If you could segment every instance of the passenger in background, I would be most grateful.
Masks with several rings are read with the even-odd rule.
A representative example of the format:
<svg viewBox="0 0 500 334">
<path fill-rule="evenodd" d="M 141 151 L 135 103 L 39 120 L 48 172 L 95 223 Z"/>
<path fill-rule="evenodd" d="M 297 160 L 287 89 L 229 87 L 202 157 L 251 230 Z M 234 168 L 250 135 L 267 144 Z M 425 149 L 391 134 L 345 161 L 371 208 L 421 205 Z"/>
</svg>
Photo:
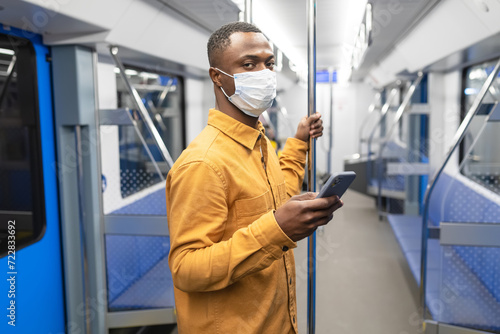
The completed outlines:
<svg viewBox="0 0 500 334">
<path fill-rule="evenodd" d="M 259 29 L 247 23 L 235 22 L 224 26 L 212 34 L 208 42 L 209 74 L 214 86 L 216 105 L 209 113 L 208 125 L 180 156 L 169 173 L 166 181 L 167 212 L 171 246 L 169 261 L 174 283 L 179 333 L 297 333 L 297 318 L 294 257 L 291 249 L 296 247 L 296 241 L 301 240 L 332 219 L 333 212 L 343 205 L 338 197 L 315 199 L 315 193 L 299 194 L 303 180 L 309 136 L 316 138 L 322 135 L 323 128 L 319 113 L 300 121 L 295 138 L 288 138 L 279 161 L 257 117 L 271 105 L 276 93 L 276 75 L 273 69 L 275 60 L 271 46 Z"/>
<path fill-rule="evenodd" d="M 279 144 L 276 140 L 276 138 L 275 134 L 273 130 L 269 125 L 265 124 L 263 124 L 265 132 L 266 137 L 268 138 L 273 148 L 279 157 L 281 153 L 280 145 Z"/>
</svg>

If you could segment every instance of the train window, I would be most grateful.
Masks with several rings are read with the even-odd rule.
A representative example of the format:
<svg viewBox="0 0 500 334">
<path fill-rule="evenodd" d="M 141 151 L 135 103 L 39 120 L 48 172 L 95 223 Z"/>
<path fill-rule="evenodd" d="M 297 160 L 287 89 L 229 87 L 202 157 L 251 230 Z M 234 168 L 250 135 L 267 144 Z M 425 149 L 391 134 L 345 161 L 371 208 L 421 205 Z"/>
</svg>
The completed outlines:
<svg viewBox="0 0 500 334">
<path fill-rule="evenodd" d="M 461 146 L 461 173 L 487 188 L 497 193 L 500 193 L 500 147 L 498 144 L 500 141 L 500 122 L 487 122 L 488 117 L 496 103 L 500 102 L 500 77 L 497 77 L 493 83 L 485 97 L 481 106 L 477 114 L 472 121 L 467 134 Z M 465 69 L 464 74 L 463 106 L 462 119 L 472 105 L 476 97 L 487 78 L 494 68 L 494 62 L 486 62 Z"/>
<path fill-rule="evenodd" d="M 11 250 L 18 250 L 36 241 L 42 236 L 45 226 L 41 157 L 41 140 L 38 113 L 36 75 L 36 61 L 34 49 L 29 41 L 11 36 L 0 35 L 0 219 L 0 256 L 6 256 Z"/>
<path fill-rule="evenodd" d="M 150 115 L 170 154 L 174 160 L 180 155 L 185 145 L 183 101 L 183 82 L 181 77 L 148 72 L 135 68 L 127 67 L 125 72 L 131 84 L 137 91 Z M 133 127 L 120 127 L 119 132 L 120 154 L 120 185 L 122 197 L 127 197 L 160 181 L 160 177 L 156 171 L 150 156 Z M 164 176 L 168 173 L 168 165 L 162 158 L 159 150 L 141 118 L 138 112 L 134 111 L 135 118 L 140 132 L 143 136 L 149 150 Z M 132 96 L 128 92 L 117 68 L 116 71 L 118 108 L 128 108 L 132 110 L 136 109 Z"/>
</svg>

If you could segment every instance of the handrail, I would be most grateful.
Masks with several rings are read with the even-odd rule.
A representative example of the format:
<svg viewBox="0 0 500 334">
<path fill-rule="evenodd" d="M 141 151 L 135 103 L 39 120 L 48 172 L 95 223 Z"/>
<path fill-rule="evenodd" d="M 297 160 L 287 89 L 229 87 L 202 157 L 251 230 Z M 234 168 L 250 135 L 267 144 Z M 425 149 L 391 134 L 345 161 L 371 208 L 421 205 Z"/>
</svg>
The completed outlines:
<svg viewBox="0 0 500 334">
<path fill-rule="evenodd" d="M 333 132 L 334 120 L 334 98 L 333 94 L 334 82 L 333 77 L 334 73 L 332 67 L 329 70 L 329 129 L 327 157 L 327 172 L 332 175 L 332 153 L 334 141 L 333 140 L 333 136 L 334 130 Z"/>
<path fill-rule="evenodd" d="M 438 171 L 434 175 L 431 183 L 427 187 L 424 202 L 424 208 L 422 218 L 422 237 L 421 260 L 420 287 L 420 301 L 422 313 L 421 312 L 422 319 L 425 319 L 426 306 L 425 302 L 426 282 L 427 248 L 428 230 L 428 218 L 429 214 L 430 198 L 438 179 L 442 174 L 447 164 L 463 139 L 469 126 L 473 118 L 476 114 L 486 94 L 500 71 L 500 58 L 499 58 L 494 68 L 483 85 L 467 114 L 458 129 L 452 141 L 453 145 L 451 147 Z"/>
<path fill-rule="evenodd" d="M 381 151 L 385 146 L 390 139 L 390 137 L 403 115 L 416 89 L 420 83 L 423 77 L 423 73 L 419 72 L 417 77 L 408 90 L 408 91 L 403 100 L 396 113 L 394 120 L 385 136 L 386 140 L 382 144 Z"/>
<path fill-rule="evenodd" d="M 17 60 L 17 57 L 14 55 L 11 60 L 8 67 L 7 72 L 6 70 L 7 77 L 2 88 L 2 90 L 0 96 L 0 107 L 3 103 L 3 101 L 7 92 L 10 81 L 14 73 L 14 71 L 13 70 Z"/>
<path fill-rule="evenodd" d="M 138 127 L 137 122 L 132 116 L 129 109 L 125 108 L 126 109 L 99 109 L 99 115 L 100 125 L 132 125 L 134 129 L 137 136 L 141 142 L 145 151 L 152 163 L 158 175 L 163 182 L 165 179 L 160 168 L 147 144 Z"/>
<path fill-rule="evenodd" d="M 316 26 L 317 0 L 307 0 L 307 20 L 308 32 L 307 36 L 308 52 L 308 117 L 312 116 L 316 111 Z M 316 232 L 313 232 L 308 238 L 308 277 L 307 286 L 308 290 L 307 299 L 307 334 L 315 334 L 316 302 Z M 309 141 L 307 167 L 308 191 L 312 192 L 316 192 L 316 140 L 310 136 Z"/>
<path fill-rule="evenodd" d="M 408 90 L 403 100 L 396 113 L 395 117 L 384 138 L 380 145 L 378 154 L 377 159 L 377 174 L 378 184 L 377 203 L 379 214 L 382 210 L 382 159 L 383 151 L 390 139 L 394 130 L 399 123 L 404 113 L 407 108 L 414 93 L 416 89 L 420 83 L 423 77 L 423 74 L 420 70 L 417 77 L 412 84 Z"/>
<path fill-rule="evenodd" d="M 88 252 L 87 243 L 86 212 L 86 204 L 84 188 L 85 188 L 83 166 L 82 141 L 81 125 L 75 125 L 75 133 L 76 163 L 78 198 L 78 211 L 80 238 L 81 258 L 83 289 L 84 300 L 83 301 L 83 307 L 85 311 L 84 318 L 84 327 L 85 333 L 89 334 L 91 333 L 90 304 L 89 306 L 90 296 L 89 267 L 88 261 L 89 256 Z"/>
<path fill-rule="evenodd" d="M 362 153 L 362 144 L 363 140 L 362 136 L 364 128 L 365 128 L 372 113 L 376 108 L 377 102 L 380 102 L 381 97 L 381 93 L 377 92 L 374 97 L 373 101 L 370 105 L 368 109 L 368 113 L 364 119 L 363 120 L 360 127 L 359 134 L 359 142 L 358 151 L 361 157 Z"/>
<path fill-rule="evenodd" d="M 161 94 L 158 97 L 157 102 L 157 104 L 160 108 L 163 104 L 165 99 L 166 99 L 167 95 L 172 87 L 174 80 L 174 79 L 172 76 L 167 83 Z"/>
<path fill-rule="evenodd" d="M 472 142 L 467 150 L 464 154 L 463 156 L 464 158 L 461 162 L 459 166 L 459 170 L 461 170 L 464 166 L 467 161 L 467 157 L 471 154 L 476 144 L 480 137 L 480 135 L 483 131 L 489 121 L 492 114 L 499 102 L 498 101 L 494 103 L 493 107 L 490 112 L 485 119 L 480 129 L 478 130 L 476 138 L 473 138 Z"/>
<path fill-rule="evenodd" d="M 253 11 L 252 0 L 245 0 L 244 15 L 245 22 L 253 24 Z"/>
<path fill-rule="evenodd" d="M 387 113 L 390 108 L 390 105 L 392 101 L 397 94 L 397 88 L 393 88 L 390 92 L 384 104 L 381 109 L 381 113 L 380 118 L 372 130 L 367 142 L 367 183 L 371 179 L 372 173 L 372 167 L 371 156 L 373 155 L 371 151 L 372 142 L 375 134 L 377 130 L 381 125 L 384 121 Z"/>
<path fill-rule="evenodd" d="M 110 52 L 115 64 L 120 70 L 120 74 L 130 94 L 133 98 L 134 103 L 138 109 L 148 129 L 156 143 L 164 159 L 168 164 L 171 169 L 174 163 L 172 158 L 167 148 L 153 122 L 137 91 L 130 83 L 125 73 L 125 69 L 123 65 L 117 55 L 118 53 L 118 47 L 112 46 L 110 48 Z"/>
<path fill-rule="evenodd" d="M 167 131 L 167 127 L 164 121 L 164 118 L 154 105 L 153 101 L 149 100 L 147 100 L 147 105 L 154 117 L 162 131 Z"/>
<path fill-rule="evenodd" d="M 155 106 L 152 100 L 147 100 L 147 104 L 152 113 L 161 129 L 166 132 L 167 128 L 162 115 Z M 166 99 L 167 95 L 170 91 L 174 81 L 174 78 L 171 77 L 163 90 L 159 95 L 157 99 L 157 106 L 161 107 Z"/>
<path fill-rule="evenodd" d="M 371 144 L 376 131 L 381 125 L 385 119 L 387 113 L 390 108 L 390 105 L 392 101 L 396 95 L 397 91 L 397 88 L 393 88 L 390 93 L 388 99 L 387 97 L 386 101 L 381 110 L 381 116 L 379 120 L 373 129 L 368 139 L 368 158 L 370 158 L 372 154 L 371 149 Z"/>
</svg>

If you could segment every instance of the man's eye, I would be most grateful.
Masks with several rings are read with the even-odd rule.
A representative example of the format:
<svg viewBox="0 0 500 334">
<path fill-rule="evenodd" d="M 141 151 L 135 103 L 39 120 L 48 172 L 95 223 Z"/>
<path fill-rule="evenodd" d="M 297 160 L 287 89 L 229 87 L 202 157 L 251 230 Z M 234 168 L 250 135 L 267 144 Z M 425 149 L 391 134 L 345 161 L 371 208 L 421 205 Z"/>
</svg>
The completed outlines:
<svg viewBox="0 0 500 334">
<path fill-rule="evenodd" d="M 250 68 L 254 65 L 251 63 L 245 63 L 243 66 L 246 68 Z"/>
<path fill-rule="evenodd" d="M 274 68 L 275 64 L 276 63 L 273 62 L 265 64 L 268 66 L 266 67 L 273 68 Z"/>
</svg>

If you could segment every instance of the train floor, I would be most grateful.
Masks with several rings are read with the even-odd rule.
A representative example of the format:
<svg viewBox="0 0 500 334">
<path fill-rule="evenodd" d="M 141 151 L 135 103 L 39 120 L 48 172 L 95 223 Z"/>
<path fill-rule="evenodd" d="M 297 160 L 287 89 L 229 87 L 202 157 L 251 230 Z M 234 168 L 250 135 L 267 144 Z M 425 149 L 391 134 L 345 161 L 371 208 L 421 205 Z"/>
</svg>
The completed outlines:
<svg viewBox="0 0 500 334">
<path fill-rule="evenodd" d="M 317 232 L 317 274 L 316 297 L 316 333 L 355 334 L 412 334 L 421 333 L 418 309 L 418 288 L 387 220 L 379 221 L 374 199 L 350 190 L 343 196 L 344 206 L 335 215 L 333 220 Z M 299 333 L 307 333 L 307 240 L 301 240 L 295 252 L 297 275 L 297 293 Z"/>
</svg>

